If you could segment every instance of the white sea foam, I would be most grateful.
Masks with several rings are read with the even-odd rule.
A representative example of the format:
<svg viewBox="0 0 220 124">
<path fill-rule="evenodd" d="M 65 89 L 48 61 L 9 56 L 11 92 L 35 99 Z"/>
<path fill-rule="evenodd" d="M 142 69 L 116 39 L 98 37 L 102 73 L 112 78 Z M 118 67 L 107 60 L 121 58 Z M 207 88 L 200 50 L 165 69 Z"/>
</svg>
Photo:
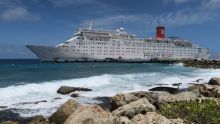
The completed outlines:
<svg viewBox="0 0 220 124">
<path fill-rule="evenodd" d="M 183 87 L 188 86 L 188 83 L 192 83 L 198 79 L 205 79 L 200 83 L 206 82 L 212 77 L 216 76 L 220 76 L 220 70 L 208 69 L 195 69 L 190 72 L 184 73 L 168 73 L 170 74 L 159 72 L 138 73 L 119 75 L 109 75 L 107 74 L 103 75 L 84 78 L 65 80 L 61 80 L 46 82 L 39 82 L 28 84 L 19 85 L 6 87 L 4 88 L 0 88 L 0 95 L 1 93 L 0 102 L 0 106 L 8 106 L 8 108 L 13 108 L 17 109 L 17 112 L 24 116 L 31 116 L 40 114 L 43 115 L 48 116 L 52 113 L 71 96 L 67 95 L 60 95 L 56 93 L 57 89 L 61 86 L 66 85 L 68 86 L 85 87 L 93 89 L 93 92 L 80 92 L 81 98 L 77 99 L 82 103 L 90 103 L 94 102 L 91 97 L 104 96 L 111 96 L 117 93 L 131 92 L 134 91 L 147 90 L 152 87 L 158 84 L 165 84 L 170 86 L 174 83 L 183 83 Z M 41 101 L 43 100 L 47 100 L 47 102 L 41 102 L 37 104 L 24 104 L 24 102 L 32 102 Z M 53 99 L 58 97 L 62 99 Z"/>
</svg>

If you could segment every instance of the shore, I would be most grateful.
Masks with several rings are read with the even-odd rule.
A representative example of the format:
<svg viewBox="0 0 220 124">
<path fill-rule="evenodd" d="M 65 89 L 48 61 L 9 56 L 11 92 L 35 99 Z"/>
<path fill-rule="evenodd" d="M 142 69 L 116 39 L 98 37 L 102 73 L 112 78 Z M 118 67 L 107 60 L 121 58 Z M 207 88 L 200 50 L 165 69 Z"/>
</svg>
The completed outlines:
<svg viewBox="0 0 220 124">
<path fill-rule="evenodd" d="M 218 112 L 220 111 L 220 78 L 212 78 L 208 81 L 201 84 L 200 81 L 204 79 L 197 79 L 194 83 L 190 84 L 188 88 L 179 88 L 183 84 L 179 83 L 174 83 L 172 87 L 164 85 L 159 85 L 155 86 L 148 91 L 141 91 L 126 93 L 122 93 L 109 97 L 96 97 L 92 99 L 100 101 L 94 104 L 87 104 L 87 105 L 79 103 L 77 98 L 81 97 L 80 93 L 84 92 L 88 92 L 95 90 L 84 87 L 76 87 L 62 86 L 57 90 L 57 94 L 66 95 L 73 97 L 68 100 L 52 114 L 48 117 L 40 115 L 31 117 L 23 117 L 17 113 L 16 114 L 14 109 L 7 109 L 7 106 L 0 106 L 0 109 L 5 109 L 2 111 L 0 111 L 0 123 L 3 124 L 69 124 L 113 124 L 144 124 L 148 123 L 163 124 L 170 124 L 193 123 L 213 123 L 215 124 L 220 123 L 220 117 Z M 183 65 L 187 67 L 210 68 L 219 68 L 219 61 L 213 60 L 208 61 L 202 60 L 191 60 L 183 62 Z M 37 101 L 33 102 L 23 102 L 20 104 L 30 104 L 47 103 L 47 100 L 43 100 Z M 61 99 L 59 98 L 53 98 L 56 99 Z"/>
<path fill-rule="evenodd" d="M 204 68 L 208 68 L 219 69 L 220 67 L 220 60 L 200 60 L 194 59 L 196 60 L 191 60 L 183 61 L 184 66 L 189 67 Z"/>
<path fill-rule="evenodd" d="M 186 89 L 180 89 L 172 87 L 156 87 L 149 90 L 151 91 L 141 91 L 137 92 L 116 94 L 115 96 L 109 97 L 98 97 L 95 99 L 100 101 L 100 104 L 82 105 L 77 102 L 74 98 L 70 99 L 66 102 L 54 113 L 49 117 L 44 117 L 40 115 L 35 117 L 25 118 L 20 117 L 19 114 L 13 113 L 13 110 L 9 110 L 1 111 L 0 118 L 0 122 L 3 124 L 61 124 L 91 124 L 144 124 L 148 123 L 163 124 L 171 124 L 196 123 L 205 122 L 220 123 L 220 118 L 218 114 L 217 114 L 220 109 L 220 103 L 219 99 L 220 95 L 220 78 L 211 78 L 210 81 L 204 84 L 195 84 Z M 57 93 L 65 95 L 70 93 L 72 97 L 78 97 L 76 91 L 90 92 L 93 89 L 75 87 L 61 86 L 57 91 Z M 194 109 L 195 105 L 196 104 L 198 110 L 193 110 L 201 113 L 194 113 L 186 110 L 189 109 Z M 207 118 L 211 112 L 217 116 Z M 189 118 L 189 116 L 195 116 L 195 118 Z M 175 86 L 177 87 L 182 84 L 176 84 Z M 207 108 L 203 108 L 202 106 L 207 106 Z M 216 110 L 216 113 L 214 112 L 212 110 Z M 188 109 L 184 110 L 184 108 L 185 107 Z M 212 120 L 216 118 L 216 120 Z"/>
</svg>

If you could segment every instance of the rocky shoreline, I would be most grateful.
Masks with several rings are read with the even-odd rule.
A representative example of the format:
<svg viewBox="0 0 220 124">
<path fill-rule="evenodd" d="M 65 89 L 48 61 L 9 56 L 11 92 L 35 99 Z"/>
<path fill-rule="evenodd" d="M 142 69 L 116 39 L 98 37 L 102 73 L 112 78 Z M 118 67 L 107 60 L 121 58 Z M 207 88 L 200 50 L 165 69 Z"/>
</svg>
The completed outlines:
<svg viewBox="0 0 220 124">
<path fill-rule="evenodd" d="M 204 84 L 192 85 L 188 89 L 184 90 L 180 90 L 179 88 L 165 87 L 155 87 L 148 91 L 141 91 L 137 92 L 116 94 L 115 96 L 109 97 L 98 97 L 94 99 L 102 102 L 100 104 L 82 105 L 77 102 L 74 98 L 70 99 L 66 102 L 54 113 L 49 117 L 38 116 L 27 118 L 20 117 L 19 114 L 14 113 L 13 110 L 5 110 L 0 112 L 0 123 L 3 124 L 153 124 L 172 124 L 195 123 L 200 123 L 201 118 L 205 118 L 206 120 L 202 120 L 203 122 L 220 123 L 220 117 L 216 119 L 211 117 L 206 119 L 206 115 L 200 115 L 200 113 L 194 114 L 192 110 L 187 111 L 190 108 L 195 110 L 194 103 L 198 106 L 202 106 L 198 110 L 202 109 L 201 114 L 204 110 L 208 115 L 210 110 L 206 110 L 208 107 L 213 114 L 212 109 L 216 109 L 216 116 L 220 108 L 220 78 L 211 78 L 210 81 Z M 77 98 L 77 93 L 74 92 L 77 91 L 89 92 L 93 89 L 75 87 L 61 86 L 57 91 L 57 93 L 65 95 L 70 93 L 71 97 L 73 93 Z M 190 116 L 196 116 L 190 119 L 187 114 L 193 114 Z M 181 84 L 175 84 L 175 86 L 179 86 Z M 198 117 L 197 121 L 194 119 Z M 183 113 L 181 109 L 184 109 Z M 44 101 L 38 101 L 41 102 L 46 102 Z M 206 108 L 202 107 L 205 106 L 207 106 Z M 186 110 L 184 108 L 188 108 Z"/>
<path fill-rule="evenodd" d="M 194 59 L 196 60 L 191 60 L 183 61 L 184 66 L 189 67 L 204 68 L 208 68 L 219 69 L 220 67 L 220 60 L 200 60 Z"/>
</svg>

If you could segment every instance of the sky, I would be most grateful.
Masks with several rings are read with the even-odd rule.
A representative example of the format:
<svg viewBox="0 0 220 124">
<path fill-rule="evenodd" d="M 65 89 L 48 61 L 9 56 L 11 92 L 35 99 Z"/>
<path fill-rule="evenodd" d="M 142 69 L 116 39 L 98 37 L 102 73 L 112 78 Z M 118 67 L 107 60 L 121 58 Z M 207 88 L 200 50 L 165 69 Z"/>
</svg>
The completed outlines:
<svg viewBox="0 0 220 124">
<path fill-rule="evenodd" d="M 100 29 L 114 30 L 118 28 L 123 27 L 128 32 L 142 38 L 151 37 L 155 37 L 155 26 L 162 25 L 166 27 L 166 36 L 174 36 L 189 40 L 196 44 L 198 44 L 203 47 L 209 48 L 211 52 L 215 53 L 220 52 L 220 0 L 0 0 L 0 59 L 37 58 L 32 52 L 25 47 L 25 44 L 40 45 L 47 45 L 54 46 L 65 41 L 73 36 L 73 35 L 78 28 L 87 28 L 92 21 L 94 23 L 93 28 Z"/>
</svg>

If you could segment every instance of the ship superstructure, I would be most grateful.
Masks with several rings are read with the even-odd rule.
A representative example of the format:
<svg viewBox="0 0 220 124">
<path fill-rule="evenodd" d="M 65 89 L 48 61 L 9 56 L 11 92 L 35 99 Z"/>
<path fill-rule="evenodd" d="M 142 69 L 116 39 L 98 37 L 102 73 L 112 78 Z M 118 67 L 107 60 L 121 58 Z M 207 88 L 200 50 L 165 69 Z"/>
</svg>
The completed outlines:
<svg viewBox="0 0 220 124">
<path fill-rule="evenodd" d="M 179 38 L 174 37 L 166 38 L 165 35 L 165 27 L 159 26 L 156 31 L 156 38 L 138 38 L 134 35 L 128 33 L 122 28 L 118 29 L 115 31 L 102 30 L 94 29 L 81 29 L 77 30 L 73 37 L 63 43 L 56 46 L 55 47 L 47 46 L 26 45 L 29 49 L 33 51 L 42 61 L 54 61 L 58 62 L 73 61 L 114 61 L 137 62 L 144 62 L 152 60 L 168 60 L 175 61 L 179 60 L 198 59 L 207 59 L 209 56 L 209 51 L 207 48 L 203 48 L 187 40 L 183 40 Z"/>
</svg>

